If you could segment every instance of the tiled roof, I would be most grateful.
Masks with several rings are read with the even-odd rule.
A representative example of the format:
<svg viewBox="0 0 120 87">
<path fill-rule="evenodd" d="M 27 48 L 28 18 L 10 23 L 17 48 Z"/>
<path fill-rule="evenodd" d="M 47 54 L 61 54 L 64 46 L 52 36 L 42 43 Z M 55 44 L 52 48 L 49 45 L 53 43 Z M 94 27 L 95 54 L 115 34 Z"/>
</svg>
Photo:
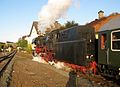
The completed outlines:
<svg viewBox="0 0 120 87">
<path fill-rule="evenodd" d="M 87 24 L 89 26 L 90 26 L 94 27 L 96 32 L 98 32 L 101 27 L 105 24 L 112 19 L 117 17 L 120 16 L 120 14 L 118 13 L 114 13 L 106 17 L 104 17 L 100 19 L 96 19 L 93 21 Z"/>
<path fill-rule="evenodd" d="M 103 31 L 110 30 L 119 29 L 120 27 L 120 16 L 114 18 L 109 21 L 99 29 L 99 31 Z"/>
</svg>

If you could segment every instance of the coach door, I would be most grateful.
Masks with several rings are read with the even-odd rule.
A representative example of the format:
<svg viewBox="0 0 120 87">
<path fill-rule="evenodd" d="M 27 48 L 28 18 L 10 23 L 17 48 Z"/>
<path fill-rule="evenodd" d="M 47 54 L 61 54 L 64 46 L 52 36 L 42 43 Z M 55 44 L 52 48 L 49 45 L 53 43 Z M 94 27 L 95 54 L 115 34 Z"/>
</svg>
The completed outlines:
<svg viewBox="0 0 120 87">
<path fill-rule="evenodd" d="M 108 32 L 100 32 L 99 34 L 99 38 L 98 42 L 99 40 L 98 45 L 98 60 L 99 62 L 97 63 L 104 64 L 108 64 L 109 62 L 109 46 L 108 46 L 110 41 L 109 40 L 108 36 Z"/>
</svg>

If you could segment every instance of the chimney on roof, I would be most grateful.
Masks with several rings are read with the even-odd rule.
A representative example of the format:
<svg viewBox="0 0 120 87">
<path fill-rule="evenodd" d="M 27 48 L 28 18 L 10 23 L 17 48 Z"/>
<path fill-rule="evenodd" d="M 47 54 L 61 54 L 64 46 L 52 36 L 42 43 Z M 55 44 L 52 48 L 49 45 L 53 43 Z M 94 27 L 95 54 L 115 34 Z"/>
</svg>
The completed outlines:
<svg viewBox="0 0 120 87">
<path fill-rule="evenodd" d="M 104 17 L 104 11 L 100 10 L 98 13 L 98 18 L 100 19 Z"/>
</svg>

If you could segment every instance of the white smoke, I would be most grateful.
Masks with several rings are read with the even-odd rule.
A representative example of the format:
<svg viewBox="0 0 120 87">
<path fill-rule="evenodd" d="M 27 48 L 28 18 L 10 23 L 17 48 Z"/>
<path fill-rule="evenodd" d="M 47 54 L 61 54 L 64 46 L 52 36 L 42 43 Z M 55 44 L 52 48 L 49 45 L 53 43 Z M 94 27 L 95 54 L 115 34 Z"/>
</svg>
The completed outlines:
<svg viewBox="0 0 120 87">
<path fill-rule="evenodd" d="M 79 9 L 80 7 L 80 0 L 74 0 L 74 3 L 75 7 Z"/>
<path fill-rule="evenodd" d="M 51 25 L 57 20 L 63 17 L 64 15 L 67 11 L 71 5 L 72 4 L 72 0 L 48 0 L 48 3 L 44 6 L 43 7 L 41 10 L 41 12 L 39 14 L 39 19 L 38 26 L 41 33 L 45 34 L 46 28 L 49 28 L 50 26 Z"/>
</svg>

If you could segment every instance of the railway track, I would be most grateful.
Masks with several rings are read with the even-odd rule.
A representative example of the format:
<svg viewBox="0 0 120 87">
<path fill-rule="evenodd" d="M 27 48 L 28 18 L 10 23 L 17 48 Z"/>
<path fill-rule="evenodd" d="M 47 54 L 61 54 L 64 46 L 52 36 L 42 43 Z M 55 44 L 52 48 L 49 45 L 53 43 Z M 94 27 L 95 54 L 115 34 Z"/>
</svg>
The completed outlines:
<svg viewBox="0 0 120 87">
<path fill-rule="evenodd" d="M 16 53 L 18 51 L 15 50 L 10 53 L 4 56 L 0 57 L 0 77 L 1 79 L 2 75 L 6 69 L 12 59 Z"/>
</svg>

